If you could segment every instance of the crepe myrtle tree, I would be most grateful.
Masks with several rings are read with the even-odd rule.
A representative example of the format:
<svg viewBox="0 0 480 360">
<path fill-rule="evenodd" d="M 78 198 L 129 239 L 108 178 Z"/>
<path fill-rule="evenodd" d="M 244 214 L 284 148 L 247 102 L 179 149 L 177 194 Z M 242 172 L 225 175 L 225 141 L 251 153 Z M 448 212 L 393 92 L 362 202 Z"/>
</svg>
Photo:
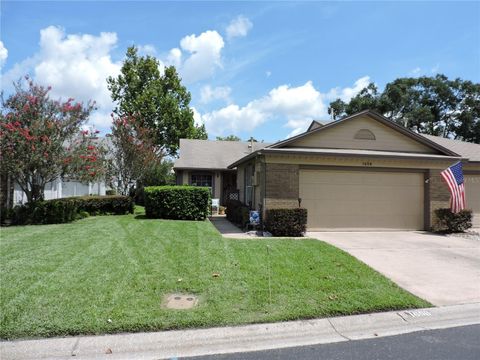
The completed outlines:
<svg viewBox="0 0 480 360">
<path fill-rule="evenodd" d="M 15 85 L 15 92 L 5 100 L 2 93 L 2 109 L 0 115 L 0 157 L 2 173 L 12 178 L 26 194 L 28 203 L 44 199 L 44 189 L 46 184 L 59 178 L 69 176 L 86 183 L 93 181 L 105 176 L 103 148 L 95 143 L 96 131 L 82 130 L 94 106 L 94 102 L 89 102 L 86 106 L 70 98 L 66 101 L 53 100 L 49 97 L 50 87 L 44 87 L 36 84 L 26 75 L 26 87 L 20 79 Z"/>
<path fill-rule="evenodd" d="M 139 180 L 143 179 L 150 168 L 161 162 L 163 153 L 155 143 L 155 135 L 152 130 L 148 127 L 143 126 L 143 122 L 139 120 L 139 115 L 135 116 L 131 115 L 119 116 L 112 115 L 112 132 L 110 136 L 112 143 L 108 158 L 108 179 L 109 185 L 117 190 L 117 192 L 123 195 L 129 195 L 132 189 L 136 185 Z"/>
</svg>

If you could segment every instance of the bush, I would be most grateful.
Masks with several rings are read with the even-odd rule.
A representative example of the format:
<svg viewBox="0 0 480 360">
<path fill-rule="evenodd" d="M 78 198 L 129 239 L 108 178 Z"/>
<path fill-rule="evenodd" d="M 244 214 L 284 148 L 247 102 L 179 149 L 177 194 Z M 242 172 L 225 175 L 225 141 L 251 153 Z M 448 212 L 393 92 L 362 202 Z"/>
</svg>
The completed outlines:
<svg viewBox="0 0 480 360">
<path fill-rule="evenodd" d="M 233 223 L 241 226 L 245 226 L 249 221 L 249 207 L 245 205 L 241 202 L 237 200 L 230 200 L 227 204 L 226 211 L 226 215 L 228 220 Z"/>
<path fill-rule="evenodd" d="M 4 207 L 0 208 L 0 225 L 3 224 L 4 224 L 13 219 L 14 215 L 14 213 L 13 209 Z"/>
<path fill-rule="evenodd" d="M 178 219 L 179 220 L 203 220 L 210 214 L 210 189 L 205 187 L 185 186 L 155 186 L 144 188 L 145 198 L 145 206 L 146 216 L 150 218 Z"/>
<path fill-rule="evenodd" d="M 116 195 L 116 193 L 117 195 L 116 190 L 110 189 L 111 190 L 106 190 L 106 195 L 109 196 Z"/>
<path fill-rule="evenodd" d="M 129 213 L 133 213 L 134 204 L 131 198 L 124 196 L 86 196 L 84 197 L 75 197 L 38 201 L 24 205 L 16 206 L 13 210 L 13 223 L 17 225 L 40 224 L 46 224 L 67 223 L 90 215 L 109 214 L 119 215 Z"/>
<path fill-rule="evenodd" d="M 472 227 L 472 210 L 463 210 L 457 213 L 452 213 L 450 209 L 446 208 L 435 209 L 435 214 L 438 220 L 434 227 L 434 231 L 440 232 L 451 233 L 462 232 Z"/>
<path fill-rule="evenodd" d="M 78 205 L 77 201 L 71 198 L 63 198 L 61 199 L 56 199 L 44 201 L 38 201 L 15 207 L 14 212 L 13 223 L 17 225 L 40 224 L 46 224 L 67 223 L 73 221 L 77 218 L 78 209 Z"/>
<path fill-rule="evenodd" d="M 303 208 L 283 209 L 270 209 L 266 211 L 265 228 L 274 236 L 292 236 L 296 237 L 303 236 L 303 234 L 306 230 L 307 218 L 307 209 Z"/>
<path fill-rule="evenodd" d="M 129 213 L 133 213 L 134 207 L 134 203 L 132 198 L 127 196 L 117 195 L 110 196 L 90 196 L 78 197 L 70 198 L 78 201 L 78 206 L 79 210 L 87 211 L 90 215 L 106 215 L 110 214 L 121 215 Z"/>
</svg>

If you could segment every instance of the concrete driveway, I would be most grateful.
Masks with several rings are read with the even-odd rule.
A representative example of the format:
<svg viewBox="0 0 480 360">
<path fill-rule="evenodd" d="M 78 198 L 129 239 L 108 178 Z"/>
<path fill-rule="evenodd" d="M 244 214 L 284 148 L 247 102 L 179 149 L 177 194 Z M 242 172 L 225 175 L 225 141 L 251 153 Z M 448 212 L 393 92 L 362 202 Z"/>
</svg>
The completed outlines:
<svg viewBox="0 0 480 360">
<path fill-rule="evenodd" d="M 447 305 L 480 302 L 480 238 L 467 238 L 435 235 L 424 232 L 310 232 L 306 236 L 318 239 L 333 245 L 349 253 L 392 280 L 408 291 L 436 305 Z"/>
</svg>

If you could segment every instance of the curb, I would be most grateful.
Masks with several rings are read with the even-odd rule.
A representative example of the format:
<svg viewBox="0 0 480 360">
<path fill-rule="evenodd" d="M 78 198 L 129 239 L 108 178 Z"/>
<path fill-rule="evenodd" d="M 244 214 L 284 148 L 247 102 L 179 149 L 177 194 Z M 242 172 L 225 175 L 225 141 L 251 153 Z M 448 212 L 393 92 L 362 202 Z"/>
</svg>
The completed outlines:
<svg viewBox="0 0 480 360">
<path fill-rule="evenodd" d="M 264 350 L 300 346 L 339 342 L 395 335 L 421 331 L 469 325 L 480 324 L 480 303 L 410 310 L 297 321 L 204 329 L 93 336 L 83 336 L 34 340 L 5 341 L 0 343 L 0 356 L 3 360 L 12 359 L 20 360 L 29 359 L 99 359 L 161 359 Z"/>
</svg>

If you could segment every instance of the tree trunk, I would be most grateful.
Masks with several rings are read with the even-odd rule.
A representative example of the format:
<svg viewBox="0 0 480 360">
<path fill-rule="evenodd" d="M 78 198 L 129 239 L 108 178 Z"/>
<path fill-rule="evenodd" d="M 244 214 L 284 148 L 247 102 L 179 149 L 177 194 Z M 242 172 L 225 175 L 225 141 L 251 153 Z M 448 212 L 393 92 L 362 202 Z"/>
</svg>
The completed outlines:
<svg viewBox="0 0 480 360">
<path fill-rule="evenodd" d="M 45 184 L 38 184 L 34 179 L 31 183 L 26 186 L 23 190 L 25 192 L 27 199 L 27 203 L 33 202 L 36 201 L 44 200 L 44 188 Z"/>
</svg>

